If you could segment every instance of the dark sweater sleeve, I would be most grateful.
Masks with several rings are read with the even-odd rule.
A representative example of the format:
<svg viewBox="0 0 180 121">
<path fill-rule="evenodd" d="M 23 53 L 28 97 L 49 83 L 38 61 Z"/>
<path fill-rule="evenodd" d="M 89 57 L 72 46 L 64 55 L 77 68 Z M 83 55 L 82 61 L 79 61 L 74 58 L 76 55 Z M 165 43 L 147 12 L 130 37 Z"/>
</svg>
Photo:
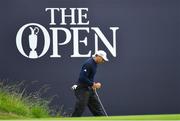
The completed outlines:
<svg viewBox="0 0 180 121">
<path fill-rule="evenodd" d="M 84 83 L 85 83 L 89 86 L 93 86 L 93 81 L 89 79 L 89 77 L 92 72 L 92 68 L 90 64 L 86 64 L 82 67 L 81 74 L 81 79 L 83 82 Z"/>
</svg>

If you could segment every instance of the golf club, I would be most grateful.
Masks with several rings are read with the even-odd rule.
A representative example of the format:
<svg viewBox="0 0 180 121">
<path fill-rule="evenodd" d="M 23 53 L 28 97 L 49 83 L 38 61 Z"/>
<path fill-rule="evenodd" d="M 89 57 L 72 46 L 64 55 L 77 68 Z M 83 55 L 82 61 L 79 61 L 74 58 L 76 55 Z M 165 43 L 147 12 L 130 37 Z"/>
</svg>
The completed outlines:
<svg viewBox="0 0 180 121">
<path fill-rule="evenodd" d="M 96 90 L 95 88 L 95 93 L 97 97 L 99 102 L 100 102 L 101 108 L 102 106 L 103 111 L 108 118 L 108 115 L 102 103 Z"/>
</svg>

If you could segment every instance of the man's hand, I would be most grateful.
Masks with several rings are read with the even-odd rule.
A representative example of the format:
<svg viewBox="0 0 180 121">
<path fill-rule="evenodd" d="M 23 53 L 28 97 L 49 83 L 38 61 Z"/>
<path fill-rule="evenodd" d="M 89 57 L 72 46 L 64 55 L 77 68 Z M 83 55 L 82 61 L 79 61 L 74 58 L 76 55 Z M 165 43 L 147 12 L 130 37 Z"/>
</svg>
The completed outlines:
<svg viewBox="0 0 180 121">
<path fill-rule="evenodd" d="M 94 91 L 95 90 L 101 88 L 101 83 L 97 82 L 96 84 L 95 81 L 92 87 Z"/>
<path fill-rule="evenodd" d="M 77 86 L 78 85 L 74 85 L 70 88 L 73 90 L 76 90 Z"/>
</svg>

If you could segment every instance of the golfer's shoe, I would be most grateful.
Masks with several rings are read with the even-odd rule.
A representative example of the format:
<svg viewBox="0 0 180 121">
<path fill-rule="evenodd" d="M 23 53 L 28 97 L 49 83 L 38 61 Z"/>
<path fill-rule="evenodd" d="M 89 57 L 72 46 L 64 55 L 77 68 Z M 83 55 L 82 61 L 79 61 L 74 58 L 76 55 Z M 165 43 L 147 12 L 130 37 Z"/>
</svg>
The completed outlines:
<svg viewBox="0 0 180 121">
<path fill-rule="evenodd" d="M 76 89 L 78 85 L 74 85 L 70 88 L 73 90 L 77 90 Z"/>
</svg>

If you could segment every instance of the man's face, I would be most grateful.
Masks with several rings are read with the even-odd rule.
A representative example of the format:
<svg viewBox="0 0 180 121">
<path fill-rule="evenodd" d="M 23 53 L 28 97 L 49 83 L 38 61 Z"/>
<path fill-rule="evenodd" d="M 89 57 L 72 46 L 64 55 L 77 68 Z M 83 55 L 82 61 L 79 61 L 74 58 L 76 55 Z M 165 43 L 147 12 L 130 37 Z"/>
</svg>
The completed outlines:
<svg viewBox="0 0 180 121">
<path fill-rule="evenodd" d="M 105 61 L 102 57 L 97 55 L 96 58 L 96 62 L 99 64 L 101 64 L 105 62 Z"/>
</svg>

